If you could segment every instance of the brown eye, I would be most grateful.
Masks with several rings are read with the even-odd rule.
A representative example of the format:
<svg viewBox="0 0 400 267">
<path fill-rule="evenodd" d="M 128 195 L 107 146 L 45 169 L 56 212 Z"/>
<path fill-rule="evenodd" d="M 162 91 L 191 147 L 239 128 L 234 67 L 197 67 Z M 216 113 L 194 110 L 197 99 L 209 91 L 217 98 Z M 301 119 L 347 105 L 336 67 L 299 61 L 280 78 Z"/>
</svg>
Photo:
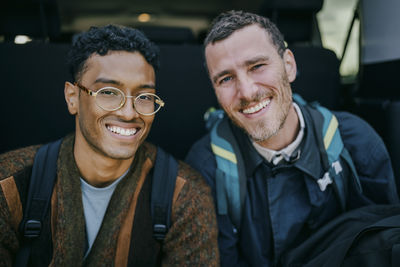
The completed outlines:
<svg viewBox="0 0 400 267">
<path fill-rule="evenodd" d="M 101 92 L 99 92 L 99 95 L 108 96 L 113 96 L 117 95 L 116 91 L 114 90 L 104 89 L 106 90 L 101 90 Z"/>
<path fill-rule="evenodd" d="M 256 70 L 260 68 L 266 64 L 258 64 L 251 67 L 252 72 L 254 70 Z"/>
<path fill-rule="evenodd" d="M 145 101 L 154 101 L 154 96 L 150 95 L 143 94 L 138 96 L 138 100 Z"/>
</svg>

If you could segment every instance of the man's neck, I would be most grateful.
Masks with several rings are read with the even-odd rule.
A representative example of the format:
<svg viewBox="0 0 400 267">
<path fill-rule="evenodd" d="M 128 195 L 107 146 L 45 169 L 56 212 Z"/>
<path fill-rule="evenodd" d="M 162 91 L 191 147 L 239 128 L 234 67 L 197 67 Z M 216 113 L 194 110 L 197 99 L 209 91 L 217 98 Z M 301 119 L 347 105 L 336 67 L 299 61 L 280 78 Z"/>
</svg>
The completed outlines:
<svg viewBox="0 0 400 267">
<path fill-rule="evenodd" d="M 78 167 L 81 177 L 89 184 L 96 187 L 105 187 L 113 182 L 125 173 L 132 164 L 133 158 L 123 160 L 121 159 L 113 159 L 106 156 L 97 151 L 96 151 L 85 142 L 80 142 L 76 137 L 74 147 L 74 155 L 75 161 Z"/>
<path fill-rule="evenodd" d="M 295 140 L 300 129 L 300 125 L 298 116 L 293 105 L 291 105 L 286 119 L 282 128 L 278 132 L 277 134 L 273 136 L 268 139 L 257 143 L 262 146 L 269 149 L 278 151 L 286 147 L 290 144 Z"/>
</svg>

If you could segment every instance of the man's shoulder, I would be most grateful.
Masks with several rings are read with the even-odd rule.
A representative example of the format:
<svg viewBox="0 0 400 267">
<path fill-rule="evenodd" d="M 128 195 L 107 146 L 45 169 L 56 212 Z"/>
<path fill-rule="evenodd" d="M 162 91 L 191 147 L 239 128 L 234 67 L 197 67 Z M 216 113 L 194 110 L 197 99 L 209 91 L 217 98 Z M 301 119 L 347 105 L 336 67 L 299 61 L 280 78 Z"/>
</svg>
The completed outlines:
<svg viewBox="0 0 400 267">
<path fill-rule="evenodd" d="M 154 166 L 156 155 L 157 147 L 153 144 L 147 141 L 145 141 L 140 147 L 144 154 L 145 158 L 149 158 Z"/>
<path fill-rule="evenodd" d="M 388 152 L 382 139 L 374 129 L 365 121 L 356 115 L 346 112 L 335 112 L 335 116 L 338 118 L 340 132 L 344 145 L 350 153 L 358 171 L 372 177 L 376 174 L 367 174 L 370 172 L 380 172 L 387 170 L 386 176 L 392 172 L 391 166 L 386 163 L 391 161 Z"/>
<path fill-rule="evenodd" d="M 193 185 L 203 186 L 205 184 L 202 175 L 195 169 L 191 166 L 185 162 L 178 160 L 178 180 L 182 179 L 184 183 L 189 183 Z"/>
<path fill-rule="evenodd" d="M 210 134 L 206 134 L 201 138 L 194 143 L 190 149 L 186 157 L 185 162 L 192 166 L 196 169 L 200 169 L 198 167 L 202 166 L 206 167 L 207 165 L 206 163 L 211 160 L 214 160 L 214 155 L 211 148 L 211 139 Z"/>
<path fill-rule="evenodd" d="M 178 173 L 175 186 L 173 197 L 174 209 L 175 213 L 180 213 L 184 210 L 191 209 L 195 209 L 211 211 L 213 210 L 213 203 L 211 189 L 201 174 L 185 162 L 178 160 Z M 189 212 L 190 216 L 193 216 L 193 214 L 197 214 L 197 212 Z M 191 220 L 196 219 L 194 216 Z"/>
<path fill-rule="evenodd" d="M 186 162 L 195 169 L 198 170 L 205 179 L 207 183 L 213 187 L 214 183 L 215 175 L 215 171 L 217 167 L 216 159 L 214 154 L 211 148 L 211 139 L 209 133 L 197 141 L 193 145 L 186 156 L 185 161 Z"/>
<path fill-rule="evenodd" d="M 210 133 L 207 133 L 195 142 L 192 146 L 189 151 L 196 150 L 202 150 L 209 151 L 210 149 L 210 144 L 211 140 Z"/>
<path fill-rule="evenodd" d="M 211 193 L 208 185 L 199 171 L 196 170 L 186 163 L 178 159 L 178 170 L 175 187 L 174 199 L 176 200 L 179 195 L 184 195 L 188 196 L 189 195 L 193 197 L 205 195 Z"/>
<path fill-rule="evenodd" d="M 21 171 L 28 166 L 32 166 L 34 157 L 40 145 L 33 145 L 26 147 L 17 149 L 0 154 L 0 180 L 4 179 L 17 173 Z"/>
<path fill-rule="evenodd" d="M 372 128 L 365 120 L 358 116 L 352 113 L 345 111 L 332 111 L 339 123 L 339 127 L 345 128 L 346 129 L 350 129 L 362 131 L 368 128 L 368 129 Z"/>
<path fill-rule="evenodd" d="M 354 114 L 346 111 L 337 111 L 329 110 L 337 119 L 340 132 L 342 138 L 345 145 L 350 143 L 356 145 L 370 142 L 372 139 L 374 142 L 378 139 L 380 142 L 380 137 L 376 132 L 365 120 Z M 306 123 L 307 126 L 307 120 Z"/>
<path fill-rule="evenodd" d="M 338 121 L 340 132 L 344 143 L 358 145 L 375 145 L 376 142 L 380 143 L 382 142 L 381 138 L 373 128 L 370 124 L 358 116 L 354 114 L 348 112 L 342 111 L 336 111 L 332 113 L 336 116 Z"/>
</svg>

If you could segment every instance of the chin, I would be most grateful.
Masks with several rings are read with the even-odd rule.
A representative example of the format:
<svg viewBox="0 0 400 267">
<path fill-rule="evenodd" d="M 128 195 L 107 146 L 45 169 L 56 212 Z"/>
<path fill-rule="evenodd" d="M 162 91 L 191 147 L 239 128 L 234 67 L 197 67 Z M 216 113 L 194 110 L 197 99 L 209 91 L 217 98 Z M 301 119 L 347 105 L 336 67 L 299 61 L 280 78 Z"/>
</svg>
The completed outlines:
<svg viewBox="0 0 400 267">
<path fill-rule="evenodd" d="M 250 136 L 251 139 L 257 142 L 263 141 L 267 140 L 278 133 L 280 128 L 278 123 L 273 123 L 273 125 L 269 125 L 267 122 L 263 121 L 261 122 L 260 122 L 256 125 L 252 127 L 245 128 L 246 133 Z"/>
<path fill-rule="evenodd" d="M 112 149 L 108 149 L 104 151 L 104 154 L 109 157 L 113 159 L 122 160 L 126 160 L 134 157 L 136 153 L 138 147 L 127 149 L 127 147 L 121 148 L 113 147 Z"/>
<path fill-rule="evenodd" d="M 120 160 L 125 160 L 133 158 L 136 153 L 136 150 L 135 153 L 108 153 L 107 156 L 113 159 Z"/>
</svg>

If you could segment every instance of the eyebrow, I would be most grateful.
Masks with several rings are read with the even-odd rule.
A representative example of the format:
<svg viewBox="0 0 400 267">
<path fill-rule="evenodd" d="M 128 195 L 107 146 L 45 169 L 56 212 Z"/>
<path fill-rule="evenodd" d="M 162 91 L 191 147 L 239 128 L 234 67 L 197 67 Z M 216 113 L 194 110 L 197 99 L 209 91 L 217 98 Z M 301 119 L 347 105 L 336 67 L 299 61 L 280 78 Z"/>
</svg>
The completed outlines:
<svg viewBox="0 0 400 267">
<path fill-rule="evenodd" d="M 249 66 L 254 64 L 258 62 L 265 61 L 269 61 L 270 58 L 267 56 L 257 56 L 255 57 L 245 61 L 243 65 L 244 66 Z M 232 71 L 229 69 L 225 70 L 224 70 L 216 74 L 212 79 L 215 84 L 219 78 L 223 76 L 231 73 Z"/>
<path fill-rule="evenodd" d="M 270 58 L 267 56 L 257 56 L 253 58 L 245 61 L 244 64 L 246 66 L 252 65 L 261 61 L 269 61 Z"/>
<path fill-rule="evenodd" d="M 138 87 L 138 88 L 143 89 L 155 89 L 155 85 L 153 84 L 144 84 L 139 86 Z"/>
<path fill-rule="evenodd" d="M 96 79 L 94 83 L 100 83 L 111 84 L 122 87 L 124 85 L 120 82 L 116 80 L 104 78 L 99 77 L 101 78 Z M 138 86 L 139 89 L 155 89 L 155 85 L 153 84 L 143 84 Z"/>
<path fill-rule="evenodd" d="M 105 78 L 101 78 L 101 77 L 97 79 L 96 79 L 94 83 L 101 83 L 112 84 L 120 86 L 123 85 L 118 81 L 114 80 Z"/>
</svg>

